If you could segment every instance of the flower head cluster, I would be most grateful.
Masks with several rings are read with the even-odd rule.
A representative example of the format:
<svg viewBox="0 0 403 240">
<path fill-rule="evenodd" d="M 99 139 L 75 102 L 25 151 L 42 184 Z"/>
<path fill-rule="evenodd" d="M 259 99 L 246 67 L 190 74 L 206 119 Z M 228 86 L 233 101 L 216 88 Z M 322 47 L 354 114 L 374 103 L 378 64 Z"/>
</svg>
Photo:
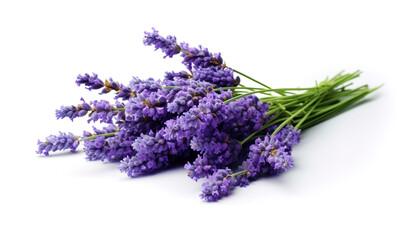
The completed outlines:
<svg viewBox="0 0 403 240">
<path fill-rule="evenodd" d="M 195 47 L 191 47 L 186 43 L 182 43 L 181 42 L 180 47 L 182 51 L 181 57 L 182 55 L 183 59 L 182 63 L 190 70 L 194 67 L 209 68 L 207 67 L 223 65 L 224 62 L 222 58 L 220 53 L 213 53 L 215 54 L 210 53 L 208 49 L 204 48 L 200 45 L 200 46 L 196 48 Z"/>
<path fill-rule="evenodd" d="M 230 168 L 226 168 L 224 169 L 220 169 L 216 171 L 210 176 L 209 175 L 208 181 L 202 184 L 202 194 L 199 196 L 203 199 L 207 201 L 216 201 L 223 197 L 228 195 L 230 190 L 236 185 L 236 183 L 235 179 L 231 176 L 232 172 Z"/>
<path fill-rule="evenodd" d="M 179 86 L 186 85 L 188 79 L 192 78 L 192 75 L 188 73 L 185 71 L 176 72 L 172 71 L 173 72 L 166 72 L 165 75 L 164 80 L 163 78 L 162 84 L 168 86 Z"/>
<path fill-rule="evenodd" d="M 95 122 L 99 120 L 102 123 L 113 123 L 113 118 L 119 114 L 119 108 L 123 108 L 123 104 L 119 102 L 116 102 L 116 107 L 112 105 L 106 100 L 99 100 L 91 101 L 89 105 L 82 97 L 81 99 L 83 103 L 76 106 L 62 106 L 60 109 L 56 110 L 56 119 L 62 119 L 66 117 L 70 118 L 73 121 L 74 118 L 86 116 L 89 112 L 89 118 L 88 122 Z"/>
<path fill-rule="evenodd" d="M 222 58 L 220 53 L 210 53 L 208 49 L 201 46 L 197 47 L 190 47 L 188 43 L 182 43 L 178 44 L 175 37 L 170 35 L 165 38 L 160 35 L 158 31 L 152 28 L 152 32 L 145 32 L 146 35 L 144 41 L 143 40 L 144 45 L 149 46 L 153 45 L 155 48 L 155 50 L 160 49 L 166 54 L 164 58 L 168 56 L 172 57 L 180 52 L 183 59 L 182 63 L 186 66 L 188 70 L 192 71 L 193 68 L 208 68 L 212 66 L 225 66 Z"/>
<path fill-rule="evenodd" d="M 117 92 L 119 92 L 121 88 L 120 89 L 120 84 L 112 79 L 111 77 L 109 80 L 105 80 L 104 84 L 104 88 L 102 90 L 100 94 L 104 94 L 108 93 L 113 90 Z"/>
<path fill-rule="evenodd" d="M 293 160 L 291 156 L 291 148 L 299 142 L 299 130 L 294 130 L 291 125 L 283 128 L 276 134 L 272 138 L 268 133 L 264 139 L 258 138 L 253 145 L 250 146 L 250 152 L 248 157 L 245 162 L 244 166 L 246 170 L 250 173 L 251 177 L 255 177 L 259 174 L 266 173 L 275 174 L 286 171 L 293 167 Z"/>
<path fill-rule="evenodd" d="M 144 45 L 148 46 L 153 45 L 155 48 L 155 50 L 162 49 L 160 50 L 166 54 L 164 58 L 168 56 L 172 59 L 172 56 L 179 53 L 181 48 L 177 45 L 176 41 L 176 37 L 170 35 L 165 38 L 160 35 L 159 35 L 158 31 L 153 28 L 152 27 L 152 32 L 145 32 L 145 37 L 143 41 Z"/>
<path fill-rule="evenodd" d="M 82 97 L 81 100 L 83 103 L 76 106 L 73 105 L 69 106 L 62 106 L 60 109 L 56 110 L 56 118 L 58 119 L 62 119 L 67 117 L 71 119 L 73 121 L 74 118 L 81 117 L 85 116 L 89 112 L 93 110 L 93 109 Z"/>
<path fill-rule="evenodd" d="M 100 160 L 104 161 L 106 160 L 110 162 L 119 161 L 124 157 L 135 153 L 134 149 L 131 146 L 133 142 L 133 139 L 127 138 L 123 135 L 118 132 L 112 137 L 105 137 L 100 134 L 114 133 L 118 130 L 116 126 L 111 124 L 101 129 L 93 128 L 96 138 L 94 139 L 88 139 L 84 140 L 84 147 L 86 155 L 88 160 Z M 84 131 L 83 138 L 94 136 L 94 134 Z"/>
<path fill-rule="evenodd" d="M 228 68 L 224 68 L 221 66 L 211 66 L 207 68 L 197 67 L 195 67 L 193 71 L 193 78 L 196 80 L 201 80 L 205 81 L 210 82 L 215 85 L 221 87 L 230 87 L 239 85 L 240 81 L 240 77 L 234 77 L 234 73 L 232 69 Z"/>
<path fill-rule="evenodd" d="M 98 74 L 94 73 L 93 72 L 92 76 L 87 73 L 82 76 L 83 75 L 78 75 L 76 82 L 76 83 L 79 87 L 80 85 L 84 84 L 88 90 L 99 89 L 103 87 L 104 87 L 104 83 L 98 78 Z"/>
<path fill-rule="evenodd" d="M 189 171 L 188 175 L 195 180 L 208 176 L 213 171 L 241 161 L 240 155 L 241 149 L 240 141 L 253 132 L 261 128 L 265 118 L 265 114 L 269 105 L 261 103 L 256 97 L 250 96 L 229 104 L 224 104 L 222 97 L 226 98 L 226 95 L 217 97 L 217 94 L 211 94 L 202 100 L 197 108 L 191 109 L 180 118 L 176 127 L 172 132 L 178 140 L 191 138 L 190 147 L 201 154 L 193 163 L 186 163 L 185 168 Z"/>
<path fill-rule="evenodd" d="M 46 138 L 46 141 L 42 142 L 43 141 L 38 140 L 37 145 L 38 143 L 38 149 L 36 152 L 39 154 L 49 155 L 49 152 L 61 151 L 63 150 L 70 149 L 73 153 L 79 145 L 79 141 L 77 137 L 71 133 L 66 133 L 60 132 L 59 135 L 51 135 Z"/>
<path fill-rule="evenodd" d="M 173 141 L 166 140 L 164 137 L 166 129 L 162 127 L 162 129 L 155 133 L 151 131 L 147 134 L 143 134 L 133 142 L 132 146 L 136 153 L 136 154 L 132 156 L 128 156 L 122 160 L 119 169 L 122 171 L 126 172 L 129 177 L 135 177 L 136 175 L 150 172 L 169 166 L 175 158 L 176 159 L 181 154 L 183 158 L 187 154 L 185 150 L 189 150 L 187 145 L 178 143 Z"/>
</svg>

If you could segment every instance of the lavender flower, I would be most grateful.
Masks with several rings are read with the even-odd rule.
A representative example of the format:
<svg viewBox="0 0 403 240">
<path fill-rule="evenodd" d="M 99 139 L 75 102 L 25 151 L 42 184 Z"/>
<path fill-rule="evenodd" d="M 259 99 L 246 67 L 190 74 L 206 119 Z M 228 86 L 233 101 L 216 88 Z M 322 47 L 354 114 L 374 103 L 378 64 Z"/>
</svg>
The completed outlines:
<svg viewBox="0 0 403 240">
<path fill-rule="evenodd" d="M 196 67 L 207 68 L 211 66 L 216 66 L 223 65 L 223 60 L 220 53 L 215 53 L 213 54 L 209 52 L 207 48 L 203 48 L 201 45 L 197 48 L 195 48 L 189 47 L 189 44 L 185 43 L 181 43 L 180 46 L 182 52 L 181 56 L 184 58 L 182 62 L 189 70 L 192 70 L 192 66 Z"/>
<path fill-rule="evenodd" d="M 98 160 L 103 160 L 107 159 L 108 148 L 106 142 L 106 138 L 103 136 L 99 136 L 94 139 L 84 140 L 84 150 L 86 154 L 86 159 L 91 161 Z M 86 137 L 91 137 L 91 133 L 90 135 L 83 135 Z"/>
<path fill-rule="evenodd" d="M 51 135 L 47 137 L 45 142 L 40 142 L 42 141 L 38 140 L 38 151 L 35 152 L 38 154 L 42 154 L 42 153 L 47 156 L 51 150 L 53 152 L 69 149 L 72 151 L 70 152 L 75 152 L 76 148 L 78 147 L 79 143 L 78 137 L 75 136 L 71 133 L 65 133 L 59 132 L 61 133 L 57 136 L 55 135 Z"/>
<path fill-rule="evenodd" d="M 129 155 L 133 155 L 136 153 L 131 146 L 133 142 L 133 138 L 127 138 L 120 130 L 113 137 L 109 137 L 99 136 L 97 138 L 84 140 L 85 152 L 88 160 L 107 160 L 113 162 L 122 160 L 125 156 Z M 107 133 L 112 133 L 118 130 L 116 126 L 111 124 L 101 130 L 93 127 L 94 131 L 97 135 Z M 93 136 L 93 134 L 84 131 L 84 137 L 88 137 Z"/>
<path fill-rule="evenodd" d="M 94 121 L 93 122 L 100 120 L 100 122 L 108 123 L 112 123 L 113 117 L 117 115 L 120 112 L 116 111 L 115 112 L 115 107 L 112 106 L 108 101 L 104 100 L 97 100 L 90 102 L 93 106 L 93 110 L 90 115 L 90 120 L 89 118 L 88 122 Z M 120 102 L 116 104 L 120 105 Z"/>
<path fill-rule="evenodd" d="M 155 133 L 151 131 L 149 134 L 141 134 L 141 136 L 135 140 L 132 146 L 137 152 L 137 154 L 133 156 L 128 156 L 122 160 L 119 169 L 122 171 L 126 172 L 129 177 L 133 177 L 137 175 L 137 174 L 151 172 L 155 170 L 169 165 L 168 155 L 170 150 L 166 141 L 159 132 Z"/>
<path fill-rule="evenodd" d="M 76 83 L 79 87 L 82 84 L 84 84 L 88 90 L 97 89 L 104 87 L 104 83 L 98 78 L 98 74 L 94 73 L 91 77 L 87 72 L 84 76 L 80 75 L 78 75 L 76 82 Z"/>
<path fill-rule="evenodd" d="M 225 125 L 224 123 L 220 130 L 230 134 L 231 138 L 242 140 L 254 132 L 258 130 L 269 120 L 271 116 L 267 116 L 266 112 L 269 108 L 269 104 L 261 102 L 255 95 L 250 95 L 240 99 L 236 101 L 232 101 L 225 105 L 226 110 L 224 111 L 229 112 L 228 116 L 225 120 Z"/>
<path fill-rule="evenodd" d="M 152 32 L 145 32 L 145 37 L 143 41 L 144 45 L 149 46 L 154 45 L 155 49 L 155 50 L 162 49 L 160 50 L 166 54 L 164 57 L 165 59 L 168 55 L 171 59 L 173 57 L 172 56 L 179 53 L 181 48 L 177 45 L 176 41 L 176 37 L 172 36 L 169 35 L 165 38 L 160 35 L 159 35 L 158 31 L 153 28 L 152 27 Z"/>
<path fill-rule="evenodd" d="M 175 36 L 170 36 L 170 35 L 165 38 L 159 35 L 158 31 L 152 28 L 152 32 L 145 32 L 145 37 L 143 41 L 144 45 L 149 46 L 154 45 L 156 51 L 159 49 L 166 54 L 164 57 L 165 59 L 168 55 L 171 58 L 178 53 L 182 52 L 181 56 L 185 59 L 181 62 L 190 70 L 192 70 L 192 66 L 206 68 L 210 66 L 214 66 L 223 65 L 223 60 L 220 53 L 211 54 L 208 49 L 200 46 L 197 48 L 188 47 L 190 46 L 186 43 L 182 43 L 178 46 Z"/>
<path fill-rule="evenodd" d="M 186 113 L 178 120 L 182 120 L 182 124 L 179 124 L 177 128 L 171 132 L 186 139 L 192 137 L 190 145 L 192 149 L 201 153 L 202 155 L 192 163 L 188 163 L 185 167 L 189 172 L 189 176 L 195 180 L 209 175 L 212 170 L 223 168 L 231 164 L 238 163 L 242 161 L 240 141 L 255 131 L 261 128 L 266 116 L 265 113 L 268 108 L 268 104 L 261 103 L 255 96 L 248 96 L 227 104 L 223 104 L 222 100 L 213 98 L 214 94 L 207 98 L 203 99 L 196 109 L 192 109 Z M 187 115 L 193 111 L 198 115 Z M 195 119 L 195 121 L 185 122 L 188 120 Z M 188 127 L 187 123 L 193 124 Z"/>
<path fill-rule="evenodd" d="M 279 131 L 275 136 L 271 137 L 268 132 L 264 139 L 259 138 L 255 140 L 255 143 L 250 146 L 250 152 L 248 158 L 245 162 L 244 166 L 249 172 L 251 177 L 255 177 L 256 175 L 264 173 L 275 174 L 286 171 L 293 167 L 293 160 L 291 157 L 291 147 L 299 142 L 299 130 L 294 130 L 291 126 L 287 126 Z M 292 138 L 284 138 L 284 136 L 292 136 Z"/>
<path fill-rule="evenodd" d="M 208 182 L 203 183 L 202 186 L 202 194 L 199 196 L 203 199 L 210 202 L 212 201 L 216 201 L 223 197 L 228 195 L 230 190 L 235 186 L 235 179 L 231 176 L 232 172 L 229 168 L 225 168 L 227 169 L 220 169 L 218 170 L 212 175 L 208 178 Z"/>
<path fill-rule="evenodd" d="M 218 123 L 222 122 L 227 117 L 227 113 L 224 106 L 223 101 L 231 97 L 231 91 L 220 91 L 220 93 L 213 92 L 207 93 L 205 97 L 200 100 L 198 105 L 191 108 L 186 112 L 183 113 L 177 120 L 173 121 L 167 122 L 169 124 L 166 137 L 168 139 L 175 139 L 179 142 L 183 141 L 187 141 L 196 134 L 200 132 L 202 133 L 206 130 L 212 127 L 217 127 Z"/>
<path fill-rule="evenodd" d="M 288 125 L 284 127 L 276 134 L 273 137 L 283 145 L 285 146 L 287 151 L 291 152 L 291 147 L 299 143 L 300 141 L 300 137 L 299 135 L 301 131 L 300 129 L 297 130 L 292 127 L 294 126 Z"/>
<path fill-rule="evenodd" d="M 151 78 L 144 80 L 142 80 L 136 77 L 132 77 L 134 78 L 129 82 L 128 86 L 121 84 L 117 87 L 116 88 L 117 83 L 109 83 L 105 82 L 106 86 L 110 85 L 112 86 L 108 89 L 113 89 L 117 91 L 117 93 L 115 97 L 115 99 L 129 100 L 130 98 L 134 98 L 137 94 L 145 92 L 154 92 L 162 88 L 161 84 L 157 81 Z"/>
<path fill-rule="evenodd" d="M 229 68 L 224 68 L 221 66 L 211 66 L 206 68 L 200 67 L 194 67 L 193 71 L 193 76 L 194 80 L 200 81 L 204 81 L 209 82 L 213 84 L 218 87 L 228 87 L 237 86 L 240 82 L 240 78 L 238 77 L 234 78 L 233 74 L 233 70 Z"/>
<path fill-rule="evenodd" d="M 206 134 L 196 136 L 192 138 L 191 143 L 191 148 L 196 151 L 200 152 L 202 156 L 195 160 L 192 164 L 189 163 L 184 167 L 189 171 L 188 176 L 196 181 L 200 178 L 206 177 L 211 174 L 211 171 L 221 168 L 223 168 L 231 164 L 239 161 L 238 157 L 241 150 L 241 146 L 237 140 L 229 138 L 228 134 L 221 132 L 216 129 Z"/>
<path fill-rule="evenodd" d="M 167 113 L 166 106 L 167 100 L 166 95 L 167 97 L 169 91 L 165 89 L 162 89 L 156 92 L 152 92 L 149 94 L 138 94 L 135 98 L 131 98 L 127 104 L 125 110 L 126 116 L 131 119 L 146 118 L 150 118 L 154 120 L 154 121 L 159 120 L 165 118 Z"/>
<path fill-rule="evenodd" d="M 184 167 L 188 172 L 188 176 L 192 179 L 196 181 L 199 179 L 207 177 L 211 175 L 217 170 L 217 166 L 215 165 L 210 165 L 207 157 L 204 156 L 199 154 L 197 158 L 191 163 L 187 162 Z"/>
<path fill-rule="evenodd" d="M 142 134 L 137 138 L 134 141 L 132 145 L 133 149 L 137 152 L 135 155 L 128 156 L 121 161 L 120 170 L 126 172 L 129 177 L 133 177 L 139 174 L 150 172 L 169 166 L 171 163 L 179 161 L 184 161 L 191 153 L 188 143 L 183 141 L 179 142 L 174 139 L 172 140 L 168 140 L 163 136 L 166 136 L 168 129 L 164 127 L 157 131 L 151 131 L 147 134 Z"/>
<path fill-rule="evenodd" d="M 118 92 L 122 89 L 120 89 L 120 85 L 117 81 L 116 83 L 111 77 L 109 80 L 105 80 L 104 86 L 105 86 L 99 94 L 104 94 L 108 93 L 113 90 L 117 92 Z"/>
<path fill-rule="evenodd" d="M 110 125 L 105 126 L 104 125 L 102 129 L 99 129 L 93 126 L 94 133 L 97 135 L 99 135 L 107 133 L 112 133 L 118 131 L 118 130 L 117 126 L 113 124 L 108 124 Z M 84 137 L 87 137 L 93 135 L 84 130 Z"/>
<path fill-rule="evenodd" d="M 290 153 L 283 150 L 284 149 L 279 149 L 273 157 L 274 158 L 271 158 L 270 164 L 272 165 L 274 169 L 280 171 L 278 172 L 283 172 L 287 171 L 293 167 L 294 166 L 292 157 L 291 157 Z M 273 161 L 274 159 L 274 163 Z"/>
<path fill-rule="evenodd" d="M 183 79 L 187 79 L 191 78 L 192 75 L 186 72 L 187 71 L 176 72 L 172 71 L 170 72 L 166 72 L 165 74 L 165 78 L 166 80 L 170 80 L 172 81 L 178 78 Z"/>
<path fill-rule="evenodd" d="M 154 80 L 153 78 L 149 78 L 145 80 L 140 79 L 136 77 L 133 77 L 133 78 L 129 83 L 128 87 L 132 89 L 136 94 L 146 92 L 144 91 L 151 92 L 155 92 L 163 88 L 159 81 Z"/>
<path fill-rule="evenodd" d="M 185 86 L 172 89 L 171 92 L 172 92 L 168 97 L 167 111 L 171 113 L 181 114 L 182 113 L 189 110 L 192 106 L 197 106 L 200 100 L 205 97 L 207 93 L 213 91 L 213 85 L 209 83 L 205 82 L 200 82 L 192 80 L 188 80 Z"/>
<path fill-rule="evenodd" d="M 87 103 L 85 101 L 82 97 L 81 99 L 83 103 L 76 106 L 62 106 L 60 109 L 56 110 L 56 118 L 58 119 L 62 119 L 66 117 L 70 118 L 73 122 L 73 119 L 77 117 L 81 117 L 87 115 L 88 112 L 93 110 L 91 106 Z"/>
</svg>

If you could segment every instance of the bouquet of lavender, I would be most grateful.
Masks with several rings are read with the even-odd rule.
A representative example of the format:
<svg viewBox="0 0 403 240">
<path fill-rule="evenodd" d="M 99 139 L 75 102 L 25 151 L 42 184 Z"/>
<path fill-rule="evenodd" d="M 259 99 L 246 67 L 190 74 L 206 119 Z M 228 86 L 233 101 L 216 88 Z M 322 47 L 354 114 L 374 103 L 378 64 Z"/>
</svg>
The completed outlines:
<svg viewBox="0 0 403 240">
<path fill-rule="evenodd" d="M 295 165 L 291 155 L 293 146 L 299 143 L 301 130 L 311 127 L 343 111 L 379 87 L 371 89 L 366 85 L 355 88 L 348 88 L 354 79 L 361 75 L 359 71 L 349 74 L 339 74 L 323 81 L 310 88 L 286 88 L 274 89 L 226 65 L 220 53 L 210 53 L 206 47 L 191 47 L 186 43 L 178 44 L 174 36 L 162 37 L 154 28 L 152 32 L 145 32 L 144 44 L 159 49 L 165 54 L 164 58 L 180 55 L 187 71 L 175 72 L 166 72 L 163 80 L 133 78 L 126 86 L 111 79 L 102 81 L 96 73 L 79 75 L 76 81 L 77 85 L 83 85 L 89 90 L 100 90 L 100 94 L 115 93 L 115 104 L 101 99 L 87 102 L 82 98 L 80 104 L 62 107 L 56 111 L 56 119 L 70 118 L 71 120 L 89 115 L 88 123 L 98 121 L 106 125 L 101 129 L 93 128 L 93 132 L 85 132 L 80 136 L 69 133 L 48 136 L 45 141 L 38 141 L 38 154 L 47 155 L 51 152 L 69 149 L 74 152 L 82 141 L 87 160 L 100 160 L 120 163 L 118 168 L 130 177 L 145 174 L 177 164 L 183 164 L 190 178 L 194 180 L 205 179 L 202 188 L 201 197 L 208 201 L 215 201 L 228 194 L 236 186 L 245 187 L 252 181 L 263 175 L 277 175 L 289 170 Z M 248 87 L 240 83 L 240 76 L 258 84 L 262 87 Z"/>
</svg>

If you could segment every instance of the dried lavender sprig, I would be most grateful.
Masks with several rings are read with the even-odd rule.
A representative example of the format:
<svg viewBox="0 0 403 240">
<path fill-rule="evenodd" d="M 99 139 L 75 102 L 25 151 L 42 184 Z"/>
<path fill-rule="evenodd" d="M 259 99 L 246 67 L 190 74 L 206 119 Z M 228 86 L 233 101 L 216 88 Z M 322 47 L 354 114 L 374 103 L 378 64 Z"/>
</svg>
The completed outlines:
<svg viewBox="0 0 403 240">
<path fill-rule="evenodd" d="M 175 36 L 171 36 L 169 35 L 165 38 L 158 34 L 158 31 L 153 28 L 152 27 L 152 32 L 146 32 L 145 30 L 145 36 L 143 41 L 144 45 L 149 46 L 154 45 L 155 49 L 155 50 L 162 49 L 160 50 L 166 54 L 164 57 L 165 59 L 168 55 L 171 58 L 176 54 L 180 53 L 180 48 L 176 42 L 176 38 Z"/>
<path fill-rule="evenodd" d="M 219 66 L 223 69 L 227 68 L 255 82 L 268 89 L 270 89 L 270 87 L 259 81 L 233 68 L 227 66 L 223 60 L 220 53 L 210 53 L 207 48 L 203 48 L 201 45 L 197 48 L 191 47 L 186 43 L 177 44 L 176 37 L 172 36 L 165 38 L 159 35 L 158 31 L 152 28 L 153 32 L 145 32 L 146 36 L 145 37 L 144 44 L 148 46 L 154 45 L 156 50 L 160 49 L 167 55 L 163 57 L 165 58 L 167 56 L 171 57 L 179 53 L 183 53 L 180 55 L 184 58 L 182 62 L 191 72 L 194 66 L 204 68 L 208 68 L 214 66 Z M 284 93 L 279 92 L 280 95 L 284 95 Z"/>
<path fill-rule="evenodd" d="M 60 132 L 58 136 L 54 135 L 49 135 L 51 136 L 46 137 L 46 141 L 42 142 L 39 139 L 37 143 L 38 145 L 38 149 L 35 153 L 40 154 L 49 155 L 49 152 L 62 151 L 70 148 L 71 152 L 75 152 L 76 149 L 79 145 L 79 138 L 71 133 L 66 133 Z"/>
<path fill-rule="evenodd" d="M 129 100 L 128 99 L 136 96 L 136 94 L 140 93 L 146 90 L 149 91 L 155 91 L 161 88 L 160 84 L 156 81 L 151 78 L 146 80 L 141 80 L 135 77 L 129 82 L 128 86 L 119 83 L 115 81 L 111 78 L 103 82 L 99 79 L 97 74 L 93 73 L 93 77 L 86 73 L 84 76 L 80 75 L 77 78 L 76 82 L 78 86 L 84 84 L 88 90 L 97 89 L 103 88 L 99 94 L 105 94 L 114 91 L 116 94 L 115 99 Z"/>
<path fill-rule="evenodd" d="M 117 126 L 111 124 L 101 130 L 97 129 L 93 126 L 96 138 L 84 140 L 84 150 L 86 155 L 86 159 L 91 160 L 98 160 L 114 162 L 122 160 L 125 157 L 129 155 L 134 155 L 136 152 L 131 146 L 133 142 L 133 138 L 124 134 L 120 134 L 124 131 L 117 131 Z M 93 134 L 84 131 L 83 137 L 93 137 Z"/>
<path fill-rule="evenodd" d="M 101 120 L 101 122 L 112 123 L 112 118 L 117 115 L 119 111 L 124 111 L 124 107 L 122 103 L 116 102 L 116 107 L 111 105 L 108 101 L 102 100 L 97 101 L 93 101 L 88 104 L 82 97 L 81 99 L 83 103 L 76 106 L 72 105 L 73 106 L 63 106 L 59 109 L 56 110 L 56 119 L 62 119 L 67 117 L 71 119 L 72 121 L 76 118 L 85 116 L 89 113 L 90 118 L 87 122 Z"/>
<path fill-rule="evenodd" d="M 234 177 L 232 177 L 233 173 L 231 169 L 227 168 L 223 169 L 220 169 L 215 172 L 209 177 L 208 181 L 202 184 L 202 194 L 200 194 L 200 197 L 205 200 L 210 202 L 219 200 L 221 198 L 228 195 L 231 189 L 235 186 L 236 182 Z"/>
<path fill-rule="evenodd" d="M 147 134 L 141 134 L 139 138 L 135 139 L 132 146 L 136 150 L 136 154 L 125 157 L 121 162 L 119 169 L 130 177 L 136 177 L 138 174 L 147 173 L 169 166 L 172 162 L 186 158 L 186 156 L 190 154 L 190 150 L 187 144 L 183 142 L 178 142 L 174 140 L 166 140 L 164 136 L 167 130 L 165 127 L 156 132 L 151 131 Z"/>
<path fill-rule="evenodd" d="M 77 85 L 79 86 L 83 84 L 85 85 L 88 90 L 99 89 L 103 87 L 104 87 L 104 83 L 98 78 L 98 74 L 94 73 L 91 76 L 87 73 L 83 75 L 78 75 L 76 82 Z"/>
<path fill-rule="evenodd" d="M 239 76 L 235 77 L 233 76 L 234 71 L 232 69 L 228 68 L 223 68 L 220 66 L 210 66 L 212 67 L 205 68 L 199 67 L 195 67 L 193 70 L 193 79 L 199 81 L 203 81 L 210 82 L 215 85 L 221 87 L 227 87 L 236 86 L 240 84 L 240 80 Z"/>
<path fill-rule="evenodd" d="M 37 144 L 39 149 L 35 152 L 38 154 L 43 154 L 47 156 L 52 150 L 52 152 L 65 150 L 69 149 L 73 152 L 76 152 L 75 151 L 79 145 L 80 142 L 85 140 L 94 139 L 100 136 L 109 137 L 111 137 L 115 135 L 120 130 L 116 130 L 118 131 L 111 133 L 99 134 L 95 134 L 91 136 L 80 138 L 77 136 L 71 133 L 66 133 L 60 132 L 58 136 L 54 135 L 49 135 L 44 142 L 38 140 Z"/>
<path fill-rule="evenodd" d="M 74 118 L 81 117 L 85 116 L 89 112 L 94 110 L 92 106 L 90 106 L 82 97 L 81 100 L 83 103 L 76 106 L 73 105 L 69 106 L 61 106 L 61 108 L 56 110 L 56 118 L 58 119 L 62 119 L 67 117 L 71 119 L 73 121 Z"/>
<path fill-rule="evenodd" d="M 227 168 L 215 170 L 213 174 L 208 177 L 208 181 L 202 184 L 202 193 L 200 196 L 207 201 L 216 201 L 223 197 L 228 195 L 230 190 L 236 186 L 245 186 L 249 184 L 249 179 L 254 178 L 259 175 L 266 174 L 276 174 L 287 171 L 293 167 L 293 160 L 291 157 L 291 148 L 300 141 L 299 135 L 300 131 L 295 129 L 291 126 L 287 126 L 277 133 L 274 137 L 270 137 L 270 131 L 264 139 L 259 138 L 249 147 L 250 151 L 247 159 L 239 166 L 240 170 L 234 173 L 231 169 Z"/>
<path fill-rule="evenodd" d="M 112 91 L 116 91 L 117 95 L 116 98 L 121 98 L 126 99 L 128 95 L 132 94 L 130 90 L 125 86 L 115 81 L 111 78 L 107 79 L 103 82 L 102 80 L 98 78 L 98 74 L 92 72 L 92 76 L 87 73 L 82 76 L 83 75 L 78 75 L 76 82 L 77 86 L 84 84 L 88 90 L 98 89 L 103 88 L 101 92 L 98 94 L 104 94 L 108 93 Z"/>
</svg>

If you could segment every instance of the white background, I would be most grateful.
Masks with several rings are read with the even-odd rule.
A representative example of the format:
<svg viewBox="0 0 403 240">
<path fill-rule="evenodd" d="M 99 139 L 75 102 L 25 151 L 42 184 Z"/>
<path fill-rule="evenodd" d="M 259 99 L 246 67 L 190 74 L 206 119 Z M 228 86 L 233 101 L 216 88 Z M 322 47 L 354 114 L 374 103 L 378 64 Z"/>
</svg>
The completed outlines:
<svg viewBox="0 0 403 240">
<path fill-rule="evenodd" d="M 0 1 L 0 57 L 1 97 L 0 239 L 193 239 L 402 239 L 402 166 L 402 76 L 403 59 L 402 8 L 398 1 L 320 1 L 135 1 Z M 180 58 L 162 60 L 162 53 L 142 45 L 143 31 L 156 27 L 162 35 L 175 34 L 179 40 L 208 47 L 212 52 L 221 52 L 228 65 L 248 74 L 273 87 L 305 87 L 343 70 L 349 72 L 359 69 L 365 71 L 356 84 L 385 85 L 361 105 L 303 133 L 301 142 L 294 150 L 295 168 L 282 176 L 260 179 L 246 188 L 236 189 L 231 196 L 216 203 L 206 203 L 199 199 L 200 184 L 189 180 L 183 167 L 131 180 L 116 169 L 116 164 L 86 161 L 82 150 L 75 154 L 55 154 L 49 158 L 35 155 L 37 139 L 61 131 L 80 133 L 89 127 L 84 119 L 56 121 L 54 112 L 59 106 L 78 103 L 81 96 L 88 100 L 109 98 L 76 86 L 74 81 L 78 74 L 97 72 L 102 79 L 109 77 L 126 84 L 132 76 L 162 78 L 164 71 L 181 70 Z"/>
</svg>

